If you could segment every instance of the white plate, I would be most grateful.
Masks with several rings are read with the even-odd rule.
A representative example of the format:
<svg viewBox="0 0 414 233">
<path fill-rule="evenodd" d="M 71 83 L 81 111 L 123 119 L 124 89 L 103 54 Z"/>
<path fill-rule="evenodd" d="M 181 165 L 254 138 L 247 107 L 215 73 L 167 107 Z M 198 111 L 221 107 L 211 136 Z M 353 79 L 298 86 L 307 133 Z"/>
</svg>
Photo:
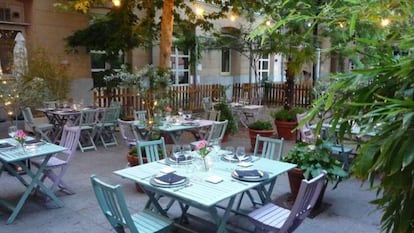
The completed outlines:
<svg viewBox="0 0 414 233">
<path fill-rule="evenodd" d="M 159 177 L 160 177 L 164 175 L 163 173 L 162 175 L 161 175 L 154 177 L 154 181 L 159 184 L 168 185 L 175 185 L 180 184 L 184 182 L 186 182 L 187 179 L 183 179 L 177 182 L 171 184 L 167 182 L 162 181 L 156 178 Z"/>
</svg>

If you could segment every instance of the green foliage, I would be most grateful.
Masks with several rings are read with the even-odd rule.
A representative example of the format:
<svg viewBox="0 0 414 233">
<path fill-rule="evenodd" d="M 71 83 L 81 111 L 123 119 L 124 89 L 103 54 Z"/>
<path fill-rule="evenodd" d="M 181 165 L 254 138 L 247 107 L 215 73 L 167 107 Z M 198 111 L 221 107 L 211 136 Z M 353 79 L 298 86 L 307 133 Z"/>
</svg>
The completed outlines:
<svg viewBox="0 0 414 233">
<path fill-rule="evenodd" d="M 273 128 L 273 126 L 271 122 L 269 121 L 257 120 L 259 121 L 256 121 L 248 125 L 249 130 L 250 129 L 257 130 L 272 130 Z"/>
<path fill-rule="evenodd" d="M 234 115 L 229 106 L 226 102 L 221 102 L 215 106 L 215 109 L 219 111 L 220 111 L 220 121 L 228 120 L 228 124 L 226 129 L 226 133 L 229 134 L 233 134 L 237 132 L 238 130 L 238 125 L 237 120 L 234 116 Z"/>
<path fill-rule="evenodd" d="M 305 109 L 303 108 L 297 107 L 289 109 L 283 108 L 282 108 L 276 111 L 274 111 L 270 113 L 271 117 L 272 117 L 277 120 L 288 121 L 293 122 L 291 121 L 296 121 L 296 114 L 305 112 Z"/>
<path fill-rule="evenodd" d="M 323 140 L 319 140 L 314 144 L 310 144 L 301 142 L 291 149 L 287 156 L 285 156 L 282 160 L 286 162 L 297 164 L 297 167 L 304 171 L 304 177 L 307 179 L 318 176 L 322 170 L 326 170 L 327 174 L 328 180 L 332 182 L 337 180 L 348 176 L 347 172 L 342 169 L 341 163 L 332 156 L 331 155 L 330 146 L 331 148 L 332 143 Z"/>
</svg>

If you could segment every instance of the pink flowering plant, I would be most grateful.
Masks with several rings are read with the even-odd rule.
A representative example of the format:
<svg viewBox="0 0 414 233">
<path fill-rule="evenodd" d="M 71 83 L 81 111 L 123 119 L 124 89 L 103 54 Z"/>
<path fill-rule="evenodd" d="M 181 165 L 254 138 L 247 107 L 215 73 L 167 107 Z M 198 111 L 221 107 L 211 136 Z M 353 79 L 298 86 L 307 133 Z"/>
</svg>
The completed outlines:
<svg viewBox="0 0 414 233">
<path fill-rule="evenodd" d="M 166 106 L 164 109 L 165 112 L 171 113 L 172 112 L 172 108 L 170 106 Z"/>
<path fill-rule="evenodd" d="M 23 146 L 24 142 L 25 143 L 27 135 L 26 137 L 26 135 L 23 130 L 18 130 L 16 134 L 14 139 Z"/>
</svg>

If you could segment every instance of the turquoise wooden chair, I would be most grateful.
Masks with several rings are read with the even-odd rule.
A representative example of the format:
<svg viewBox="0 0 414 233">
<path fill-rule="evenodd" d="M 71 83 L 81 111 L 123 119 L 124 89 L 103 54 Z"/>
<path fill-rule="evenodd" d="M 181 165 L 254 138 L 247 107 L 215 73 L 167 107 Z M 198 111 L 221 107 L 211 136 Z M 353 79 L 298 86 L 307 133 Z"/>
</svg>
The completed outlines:
<svg viewBox="0 0 414 233">
<path fill-rule="evenodd" d="M 96 146 L 94 142 L 94 138 L 96 133 L 96 125 L 98 117 L 98 113 L 100 113 L 95 109 L 89 109 L 85 110 L 81 110 L 81 113 L 79 121 L 79 126 L 81 130 L 81 136 L 79 142 L 79 147 L 82 152 L 86 150 L 92 149 L 97 150 Z"/>
<path fill-rule="evenodd" d="M 257 134 L 256 141 L 253 155 L 258 157 L 259 159 L 261 158 L 265 158 L 275 160 L 280 160 L 282 157 L 284 145 L 284 139 L 282 138 L 280 139 L 265 137 L 258 135 Z M 242 193 L 239 200 L 237 207 L 239 210 L 245 193 L 248 196 L 253 205 L 254 206 L 259 205 L 263 205 L 265 201 L 266 200 L 255 200 L 253 196 L 249 190 L 246 190 L 248 191 Z M 274 182 L 272 186 L 273 187 L 269 187 L 269 190 L 273 190 Z M 260 190 L 255 188 L 255 189 L 258 193 L 262 191 Z M 261 154 L 259 148 L 259 147 L 262 147 Z"/>
<path fill-rule="evenodd" d="M 103 108 L 102 115 L 101 119 L 97 122 L 96 126 L 98 134 L 98 137 L 101 142 L 104 146 L 106 148 L 110 146 L 117 146 L 118 142 L 115 135 L 115 129 L 117 125 L 117 119 L 119 118 L 120 112 L 120 107 L 111 107 Z"/>
<path fill-rule="evenodd" d="M 143 159 L 145 153 L 146 161 L 147 162 L 152 162 L 156 161 L 160 159 L 160 157 L 167 158 L 166 148 L 164 139 L 162 136 L 161 138 L 157 140 L 147 141 L 137 141 L 137 150 L 138 154 L 139 164 L 143 164 L 144 163 Z"/>
<path fill-rule="evenodd" d="M 293 233 L 297 228 L 306 218 L 311 212 L 325 183 L 327 171 L 322 171 L 318 176 L 309 181 L 303 178 L 300 188 L 299 193 L 291 210 L 279 206 L 272 203 L 269 203 L 255 210 L 248 214 L 249 219 L 255 226 L 255 232 Z"/>
<path fill-rule="evenodd" d="M 42 139 L 52 143 L 53 141 L 53 135 L 54 125 L 49 123 L 40 123 L 36 122 L 35 118 L 34 118 L 30 107 L 25 107 L 22 111 L 25 123 L 29 126 L 32 132 L 38 137 L 42 138 Z"/>
<path fill-rule="evenodd" d="M 205 140 L 210 144 L 213 142 L 217 142 L 221 143 L 221 141 L 222 141 L 228 124 L 228 120 L 227 120 L 219 122 L 219 121 L 213 123 L 209 130 L 207 134 L 208 135 L 201 138 L 201 139 Z M 195 141 L 190 143 L 193 148 L 197 146 L 200 142 L 201 141 Z"/>
<path fill-rule="evenodd" d="M 146 120 L 147 111 L 145 110 L 135 110 L 134 113 L 134 120 L 139 122 L 145 124 Z"/>
<path fill-rule="evenodd" d="M 127 207 L 122 189 L 120 185 L 113 186 L 105 183 L 100 180 L 93 174 L 91 177 L 92 186 L 98 202 L 104 214 L 117 233 L 125 232 L 125 228 L 129 229 L 131 233 L 144 233 L 165 232 L 169 232 L 173 222 L 169 219 L 165 217 L 146 209 L 140 212 L 131 215 Z"/>
</svg>

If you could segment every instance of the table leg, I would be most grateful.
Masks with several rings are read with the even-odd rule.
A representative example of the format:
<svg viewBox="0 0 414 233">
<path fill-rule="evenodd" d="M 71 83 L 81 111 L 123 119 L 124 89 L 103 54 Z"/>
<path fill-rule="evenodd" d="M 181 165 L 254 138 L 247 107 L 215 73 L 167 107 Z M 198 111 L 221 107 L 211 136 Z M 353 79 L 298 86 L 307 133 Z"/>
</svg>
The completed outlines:
<svg viewBox="0 0 414 233">
<path fill-rule="evenodd" d="M 236 196 L 236 195 L 232 197 L 231 197 L 229 201 L 225 210 L 224 214 L 221 216 L 218 215 L 217 208 L 216 206 L 210 207 L 208 211 L 209 211 L 210 214 L 217 226 L 217 228 L 216 232 L 219 233 L 227 232 L 226 225 L 234 203 Z"/>
<path fill-rule="evenodd" d="M 37 185 L 38 185 L 41 190 L 54 201 L 54 202 L 58 207 L 62 207 L 64 204 L 61 200 L 56 197 L 54 193 L 50 190 L 41 182 L 40 177 L 44 170 L 46 165 L 50 158 L 51 158 L 52 154 L 51 155 L 45 156 L 45 158 L 43 162 L 40 166 L 38 170 L 35 174 L 22 163 L 20 163 L 24 166 L 22 166 L 26 173 L 31 179 L 31 183 L 27 186 L 26 190 L 21 197 L 18 203 L 14 209 L 10 217 L 8 218 L 7 223 L 8 224 L 12 223 L 15 219 L 16 218 L 27 199 L 29 195 Z M 22 179 L 24 180 L 19 174 L 15 173 L 16 177 L 21 181 Z"/>
</svg>

